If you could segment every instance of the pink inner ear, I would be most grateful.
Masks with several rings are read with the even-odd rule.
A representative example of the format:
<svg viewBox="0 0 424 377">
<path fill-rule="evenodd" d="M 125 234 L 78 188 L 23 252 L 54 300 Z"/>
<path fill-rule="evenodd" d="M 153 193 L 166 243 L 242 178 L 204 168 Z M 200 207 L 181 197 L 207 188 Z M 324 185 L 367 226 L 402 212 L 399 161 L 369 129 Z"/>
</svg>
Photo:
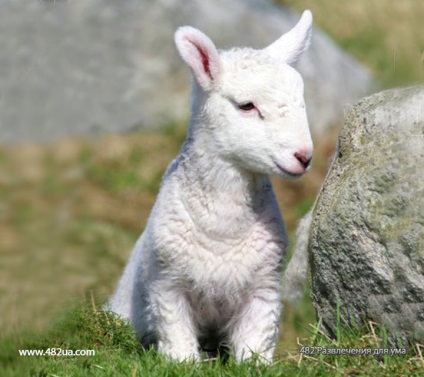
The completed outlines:
<svg viewBox="0 0 424 377">
<path fill-rule="evenodd" d="M 208 75 L 211 80 L 213 80 L 209 65 L 209 58 L 207 54 L 200 48 L 198 46 L 198 50 L 200 54 L 201 55 L 204 72 Z"/>
</svg>

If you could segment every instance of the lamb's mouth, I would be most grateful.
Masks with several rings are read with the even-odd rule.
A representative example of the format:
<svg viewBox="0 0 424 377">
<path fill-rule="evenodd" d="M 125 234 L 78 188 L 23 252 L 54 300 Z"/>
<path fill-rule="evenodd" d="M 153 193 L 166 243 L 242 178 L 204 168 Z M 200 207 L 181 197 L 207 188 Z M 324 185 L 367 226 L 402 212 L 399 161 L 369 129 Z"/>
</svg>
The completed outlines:
<svg viewBox="0 0 424 377">
<path fill-rule="evenodd" d="M 299 177 L 303 175 L 303 171 L 302 173 L 294 173 L 289 171 L 285 169 L 280 165 L 273 159 L 273 161 L 275 165 L 280 171 L 289 176 L 294 178 Z"/>
</svg>

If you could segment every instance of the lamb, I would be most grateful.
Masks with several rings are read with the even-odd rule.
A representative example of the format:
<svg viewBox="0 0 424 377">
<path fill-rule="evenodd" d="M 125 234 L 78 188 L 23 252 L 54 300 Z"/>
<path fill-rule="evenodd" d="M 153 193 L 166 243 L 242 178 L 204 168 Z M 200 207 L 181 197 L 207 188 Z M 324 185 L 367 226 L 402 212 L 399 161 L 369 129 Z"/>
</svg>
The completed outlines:
<svg viewBox="0 0 424 377">
<path fill-rule="evenodd" d="M 198 30 L 188 26 L 179 28 L 175 35 L 176 46 L 182 58 L 189 66 L 193 75 L 191 117 L 187 138 L 178 155 L 164 175 L 159 194 L 144 231 L 138 240 L 114 294 L 106 307 L 131 323 L 144 346 L 156 346 L 159 352 L 179 361 L 201 359 L 201 350 L 225 344 L 239 362 L 256 355 L 266 362 L 271 362 L 279 332 L 280 314 L 282 309 L 280 288 L 281 266 L 288 242 L 284 223 L 280 214 L 269 176 L 275 175 L 287 180 L 299 177 L 309 170 L 313 148 L 305 109 L 302 78 L 293 66 L 309 46 L 312 27 L 312 13 L 306 10 L 297 25 L 265 49 L 237 48 L 219 52 L 209 37 Z"/>
</svg>

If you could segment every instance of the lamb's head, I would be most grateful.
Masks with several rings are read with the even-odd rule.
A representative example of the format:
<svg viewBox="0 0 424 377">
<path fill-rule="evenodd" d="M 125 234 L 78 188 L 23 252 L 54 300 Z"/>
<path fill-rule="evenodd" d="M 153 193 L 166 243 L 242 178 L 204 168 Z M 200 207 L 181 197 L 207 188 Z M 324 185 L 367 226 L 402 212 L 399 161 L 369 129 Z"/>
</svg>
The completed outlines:
<svg viewBox="0 0 424 377">
<path fill-rule="evenodd" d="M 193 91 L 191 134 L 203 138 L 205 147 L 225 159 L 248 171 L 278 176 L 290 179 L 301 175 L 309 168 L 313 148 L 305 108 L 303 92 L 303 81 L 299 73 L 292 67 L 308 47 L 312 28 L 312 16 L 310 11 L 305 11 L 297 25 L 279 39 L 263 50 L 244 48 L 218 52 L 213 43 L 206 35 L 191 27 L 182 27 L 176 32 L 175 39 L 177 47 L 184 61 L 190 66 L 194 78 Z"/>
</svg>

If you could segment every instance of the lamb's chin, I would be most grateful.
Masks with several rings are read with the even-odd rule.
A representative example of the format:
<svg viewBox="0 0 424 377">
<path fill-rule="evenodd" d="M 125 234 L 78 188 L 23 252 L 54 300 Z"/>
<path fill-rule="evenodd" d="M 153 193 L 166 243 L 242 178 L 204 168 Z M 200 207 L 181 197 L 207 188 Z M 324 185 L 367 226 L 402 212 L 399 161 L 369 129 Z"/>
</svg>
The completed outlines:
<svg viewBox="0 0 424 377">
<path fill-rule="evenodd" d="M 281 178 L 289 180 L 293 180 L 298 178 L 302 176 L 305 172 L 307 170 L 291 170 L 282 166 L 283 165 L 276 163 L 278 162 L 274 162 L 274 169 L 275 175 L 276 175 Z"/>
</svg>

